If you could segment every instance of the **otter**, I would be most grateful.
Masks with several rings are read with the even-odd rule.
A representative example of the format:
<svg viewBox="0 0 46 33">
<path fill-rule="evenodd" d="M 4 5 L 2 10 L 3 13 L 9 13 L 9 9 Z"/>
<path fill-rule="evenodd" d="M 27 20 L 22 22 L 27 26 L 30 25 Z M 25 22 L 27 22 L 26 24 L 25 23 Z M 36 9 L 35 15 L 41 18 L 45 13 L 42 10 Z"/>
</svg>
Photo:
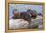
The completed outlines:
<svg viewBox="0 0 46 33">
<path fill-rule="evenodd" d="M 15 15 L 11 18 L 16 19 L 23 19 L 27 21 L 28 21 L 29 25 L 28 28 L 29 26 L 29 30 L 30 28 L 31 18 L 35 19 L 37 16 L 37 14 L 32 10 L 28 9 L 27 12 L 18 12 L 15 10 L 13 11 L 13 15 Z"/>
</svg>

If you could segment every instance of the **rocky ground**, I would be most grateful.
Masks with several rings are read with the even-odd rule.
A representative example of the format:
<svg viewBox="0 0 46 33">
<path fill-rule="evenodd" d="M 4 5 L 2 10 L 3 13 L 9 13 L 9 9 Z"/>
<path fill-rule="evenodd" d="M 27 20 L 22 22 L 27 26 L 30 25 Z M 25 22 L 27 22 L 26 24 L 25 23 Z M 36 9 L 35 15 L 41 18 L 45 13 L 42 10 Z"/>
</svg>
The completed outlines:
<svg viewBox="0 0 46 33">
<path fill-rule="evenodd" d="M 25 19 L 10 19 L 9 22 L 9 29 L 19 29 L 24 28 L 28 28 L 29 24 L 28 21 L 23 20 Z M 35 28 L 42 29 L 43 28 L 43 24 L 41 23 L 43 23 L 42 18 L 41 16 L 37 16 L 37 18 L 35 19 L 31 19 L 30 28 L 33 28 L 31 29 Z"/>
</svg>

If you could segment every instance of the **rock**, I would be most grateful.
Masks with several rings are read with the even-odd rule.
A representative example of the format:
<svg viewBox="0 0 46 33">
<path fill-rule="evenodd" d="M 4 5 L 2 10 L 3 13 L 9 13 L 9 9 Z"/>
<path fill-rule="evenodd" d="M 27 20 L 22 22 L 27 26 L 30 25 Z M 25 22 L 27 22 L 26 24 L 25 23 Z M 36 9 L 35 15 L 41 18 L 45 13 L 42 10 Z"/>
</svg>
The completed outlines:
<svg viewBox="0 0 46 33">
<path fill-rule="evenodd" d="M 24 28 L 28 28 L 28 21 L 26 21 L 22 19 L 10 19 L 9 22 L 9 29 L 17 29 Z"/>
<path fill-rule="evenodd" d="M 43 25 L 39 25 L 38 28 L 38 29 L 42 29 L 43 27 Z"/>
<path fill-rule="evenodd" d="M 40 28 L 38 29 L 42 28 L 42 25 L 43 21 L 41 16 L 37 16 L 37 18 L 35 19 L 31 19 L 31 22 L 30 27 L 33 28 Z"/>
<path fill-rule="evenodd" d="M 10 19 L 9 22 L 9 29 L 19 29 L 24 28 L 28 28 L 29 26 L 30 25 L 30 28 L 35 28 L 42 29 L 43 28 L 43 24 L 41 23 L 43 23 L 42 18 L 41 16 L 37 16 L 37 18 L 35 19 L 31 19 L 31 23 L 29 24 L 29 22 L 24 20 L 25 19 Z"/>
</svg>

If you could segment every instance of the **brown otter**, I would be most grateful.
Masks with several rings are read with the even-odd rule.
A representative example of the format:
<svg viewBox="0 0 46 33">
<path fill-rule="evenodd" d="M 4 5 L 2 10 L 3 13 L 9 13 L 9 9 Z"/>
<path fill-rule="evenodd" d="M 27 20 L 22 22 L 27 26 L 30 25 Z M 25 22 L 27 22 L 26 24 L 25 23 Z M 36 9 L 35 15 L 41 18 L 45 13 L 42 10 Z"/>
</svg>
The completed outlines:
<svg viewBox="0 0 46 33">
<path fill-rule="evenodd" d="M 30 29 L 31 18 L 35 18 L 34 19 L 38 16 L 37 15 L 33 10 L 28 9 L 27 12 L 17 12 L 17 10 L 14 10 L 13 13 L 14 16 L 11 18 L 16 19 L 23 19 L 29 22 L 29 27 Z"/>
</svg>

